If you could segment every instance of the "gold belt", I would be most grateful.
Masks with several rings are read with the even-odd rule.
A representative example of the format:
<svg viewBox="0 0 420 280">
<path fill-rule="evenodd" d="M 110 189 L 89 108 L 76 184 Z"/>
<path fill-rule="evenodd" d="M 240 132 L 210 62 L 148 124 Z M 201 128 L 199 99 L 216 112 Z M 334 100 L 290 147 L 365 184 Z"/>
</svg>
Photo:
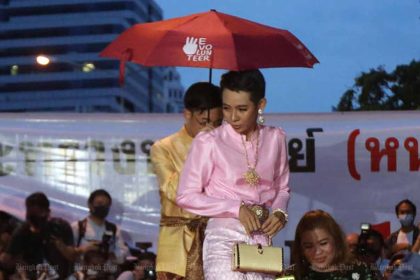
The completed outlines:
<svg viewBox="0 0 420 280">
<path fill-rule="evenodd" d="M 207 224 L 208 218 L 206 217 L 190 218 L 178 217 L 162 216 L 160 222 L 160 226 L 175 227 L 187 226 L 189 230 L 194 231 L 195 231 L 200 227 Z"/>
<path fill-rule="evenodd" d="M 163 216 L 160 222 L 160 226 L 175 227 L 187 226 L 190 231 L 194 232 L 194 236 L 192 245 L 188 253 L 187 258 L 187 263 L 185 280 L 203 280 L 204 276 L 202 258 L 202 247 L 204 239 L 204 233 L 207 223 L 208 219 L 207 217 L 191 218 L 177 217 L 173 217 Z"/>
</svg>

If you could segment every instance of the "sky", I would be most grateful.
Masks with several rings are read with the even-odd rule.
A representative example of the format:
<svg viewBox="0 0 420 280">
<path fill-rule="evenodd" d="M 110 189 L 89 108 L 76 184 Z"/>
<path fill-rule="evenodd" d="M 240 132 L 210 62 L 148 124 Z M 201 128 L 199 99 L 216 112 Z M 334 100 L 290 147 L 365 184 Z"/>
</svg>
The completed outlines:
<svg viewBox="0 0 420 280">
<path fill-rule="evenodd" d="M 279 68 L 261 69 L 266 79 L 266 95 L 268 102 L 265 112 L 274 113 L 331 112 L 344 92 L 353 86 L 355 77 L 374 68 L 382 66 L 388 71 L 394 70 L 397 65 L 407 64 L 414 59 L 420 60 L 420 0 L 269 0 L 154 0 L 162 8 L 164 19 L 173 18 L 206 11 L 213 9 L 263 24 L 290 31 L 321 61 L 312 68 Z M 187 88 L 190 84 L 208 79 L 208 69 L 178 67 L 183 85 Z M 213 82 L 217 84 L 224 70 L 213 70 Z"/>
</svg>

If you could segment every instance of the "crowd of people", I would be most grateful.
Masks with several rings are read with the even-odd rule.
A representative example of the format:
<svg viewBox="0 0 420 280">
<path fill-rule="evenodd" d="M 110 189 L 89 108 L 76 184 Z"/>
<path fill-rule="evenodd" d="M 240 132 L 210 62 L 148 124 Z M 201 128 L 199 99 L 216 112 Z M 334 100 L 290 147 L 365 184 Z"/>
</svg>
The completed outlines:
<svg viewBox="0 0 420 280">
<path fill-rule="evenodd" d="M 178 132 L 155 142 L 151 149 L 151 162 L 158 179 L 161 202 L 161 218 L 156 261 L 155 255 L 143 248 L 139 250 L 129 249 L 122 238 L 120 228 L 106 219 L 112 204 L 112 196 L 102 188 L 92 192 L 87 202 L 90 212 L 86 218 L 71 225 L 63 219 L 51 217 L 48 198 L 39 192 L 29 195 L 26 200 L 26 221 L 21 224 L 5 213 L 1 214 L 0 266 L 3 279 L 187 279 L 195 280 L 210 279 L 274 279 L 281 276 L 285 279 L 313 280 L 364 280 L 420 279 L 420 241 L 419 228 L 415 225 L 416 205 L 407 198 L 396 205 L 395 212 L 402 227 L 387 238 L 367 224 L 363 226 L 360 233 L 345 234 L 331 214 L 321 210 L 312 210 L 304 214 L 297 225 L 291 253 L 291 264 L 276 275 L 259 270 L 240 270 L 232 268 L 232 251 L 235 244 L 242 243 L 258 246 L 271 246 L 271 241 L 288 223 L 287 209 L 290 196 L 288 159 L 285 133 L 281 128 L 264 125 L 264 111 L 266 104 L 264 78 L 260 70 L 230 71 L 222 75 L 220 87 L 204 82 L 196 83 L 189 87 L 184 97 L 184 124 Z"/>
<path fill-rule="evenodd" d="M 88 200 L 89 215 L 85 218 L 72 224 L 62 218 L 50 216 L 50 202 L 47 196 L 41 192 L 32 193 L 25 199 L 26 215 L 25 221 L 21 221 L 6 212 L 0 212 L 0 232 L 1 236 L 0 257 L 0 279 L 24 279 L 33 280 L 62 279 L 75 280 L 90 279 L 151 280 L 156 279 L 154 270 L 155 264 L 155 254 L 136 248 L 129 249 L 122 238 L 120 228 L 106 219 L 112 203 L 111 195 L 105 190 L 99 189 L 91 193 Z"/>
</svg>

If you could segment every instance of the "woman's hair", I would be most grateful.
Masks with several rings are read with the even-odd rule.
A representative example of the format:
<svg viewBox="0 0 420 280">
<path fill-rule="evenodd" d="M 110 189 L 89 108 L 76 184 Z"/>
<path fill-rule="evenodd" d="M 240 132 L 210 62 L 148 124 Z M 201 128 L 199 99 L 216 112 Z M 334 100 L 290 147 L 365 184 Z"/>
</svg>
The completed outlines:
<svg viewBox="0 0 420 280">
<path fill-rule="evenodd" d="M 295 272 L 297 279 L 301 279 L 309 271 L 310 264 L 303 254 L 302 241 L 302 237 L 306 232 L 315 230 L 316 229 L 323 229 L 332 237 L 335 249 L 335 255 L 331 265 L 338 265 L 346 264 L 349 260 L 350 256 L 344 234 L 340 227 L 330 214 L 322 210 L 313 210 L 304 214 L 297 226 L 292 251 L 293 259 L 296 266 L 295 268 Z"/>
<path fill-rule="evenodd" d="M 264 77 L 260 71 L 257 68 L 256 70 L 236 71 L 230 71 L 222 75 L 220 85 L 222 92 L 225 88 L 234 91 L 244 91 L 250 93 L 250 99 L 256 106 L 259 101 L 265 97 L 265 81 Z"/>
</svg>

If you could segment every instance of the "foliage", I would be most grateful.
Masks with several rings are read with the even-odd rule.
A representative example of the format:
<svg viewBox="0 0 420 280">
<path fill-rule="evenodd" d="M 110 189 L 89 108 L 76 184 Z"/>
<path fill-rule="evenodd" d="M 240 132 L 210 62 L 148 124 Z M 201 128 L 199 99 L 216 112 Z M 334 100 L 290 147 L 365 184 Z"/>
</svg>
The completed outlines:
<svg viewBox="0 0 420 280">
<path fill-rule="evenodd" d="M 355 82 L 352 88 L 347 90 L 342 96 L 336 107 L 333 107 L 333 111 L 357 111 L 380 110 L 420 110 L 420 61 L 413 60 L 409 65 L 398 65 L 392 73 L 387 73 L 383 67 L 372 69 L 366 73 L 364 72 L 359 76 L 355 78 Z"/>
</svg>

